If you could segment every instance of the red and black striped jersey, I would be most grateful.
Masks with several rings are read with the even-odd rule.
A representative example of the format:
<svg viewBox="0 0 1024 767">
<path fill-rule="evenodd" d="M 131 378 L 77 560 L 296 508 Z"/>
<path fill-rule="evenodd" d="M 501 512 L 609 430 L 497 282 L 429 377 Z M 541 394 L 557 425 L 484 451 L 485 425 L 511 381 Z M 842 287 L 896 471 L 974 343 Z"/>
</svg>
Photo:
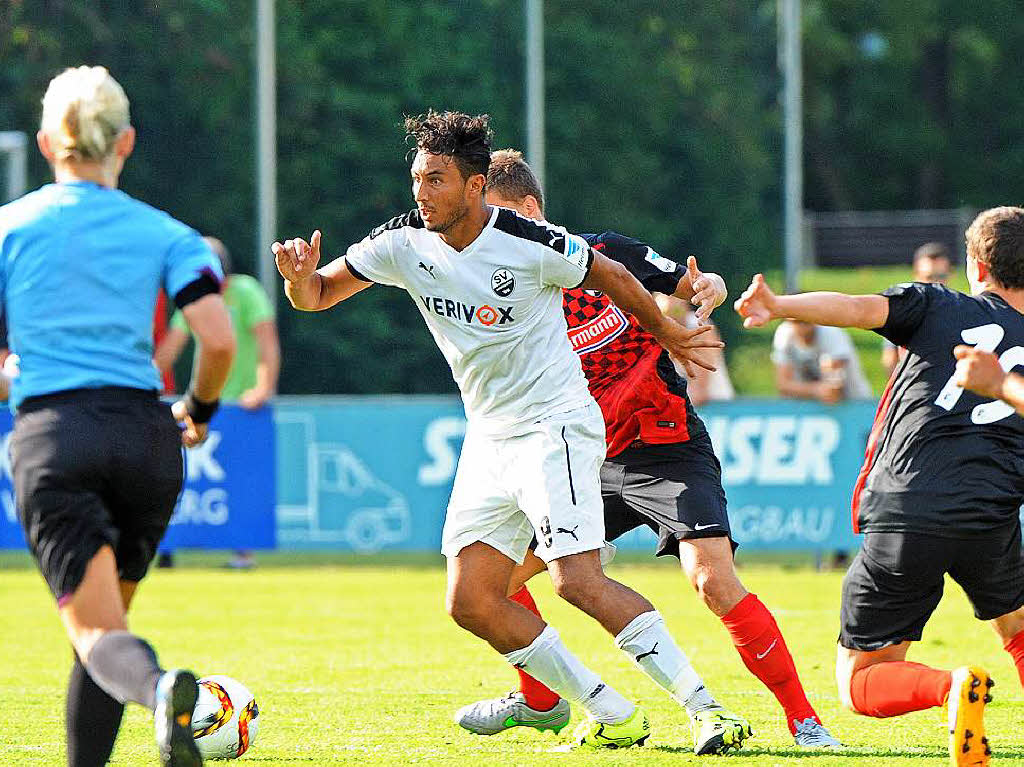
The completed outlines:
<svg viewBox="0 0 1024 767">
<path fill-rule="evenodd" d="M 563 291 L 563 305 L 570 343 L 579 356 L 591 393 L 600 405 L 606 422 L 608 455 L 614 456 L 637 441 L 649 444 L 666 444 L 686 441 L 705 429 L 687 397 L 685 381 L 677 374 L 668 355 L 651 334 L 644 330 L 635 319 L 618 308 L 603 293 L 577 288 Z M 583 235 L 594 250 L 626 267 L 650 291 L 672 295 L 685 275 L 685 267 L 660 255 L 644 243 L 614 232 Z"/>
</svg>

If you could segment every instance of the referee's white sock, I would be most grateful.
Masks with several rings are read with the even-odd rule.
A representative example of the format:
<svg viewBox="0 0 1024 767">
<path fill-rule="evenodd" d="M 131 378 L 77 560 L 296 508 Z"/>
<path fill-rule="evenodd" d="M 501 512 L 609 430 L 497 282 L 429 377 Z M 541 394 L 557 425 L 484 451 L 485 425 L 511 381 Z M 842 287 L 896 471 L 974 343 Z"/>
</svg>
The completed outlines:
<svg viewBox="0 0 1024 767">
<path fill-rule="evenodd" d="M 657 683 L 668 691 L 673 698 L 685 708 L 691 717 L 703 710 L 720 707 L 707 690 L 700 676 L 693 668 L 687 656 L 672 638 L 660 613 L 656 610 L 643 613 L 634 618 L 615 638 L 616 645 L 631 656 L 640 668 Z"/>
<path fill-rule="evenodd" d="M 624 721 L 634 714 L 635 706 L 611 687 L 603 683 L 598 675 L 584 666 L 565 646 L 556 630 L 548 624 L 536 639 L 527 647 L 505 654 L 505 658 L 516 667 L 522 669 L 569 701 L 583 707 L 594 720 L 605 723 L 616 723 Z"/>
</svg>

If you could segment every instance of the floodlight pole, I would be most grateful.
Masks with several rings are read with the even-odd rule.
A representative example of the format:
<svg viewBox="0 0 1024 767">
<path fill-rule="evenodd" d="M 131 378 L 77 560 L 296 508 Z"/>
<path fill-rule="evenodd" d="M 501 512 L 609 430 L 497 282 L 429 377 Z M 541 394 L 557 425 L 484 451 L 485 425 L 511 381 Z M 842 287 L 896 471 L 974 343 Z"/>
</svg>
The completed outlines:
<svg viewBox="0 0 1024 767">
<path fill-rule="evenodd" d="M 544 181 L 545 176 L 544 53 L 543 0 L 525 0 L 526 32 L 526 57 L 525 66 L 527 159 L 537 177 L 542 189 L 546 192 Z"/>
<path fill-rule="evenodd" d="M 778 0 L 778 25 L 779 31 L 778 58 L 783 77 L 784 157 L 784 238 L 785 276 L 787 292 L 793 292 L 799 289 L 799 272 L 802 265 L 803 238 L 802 97 L 801 16 L 801 0 Z"/>
<path fill-rule="evenodd" d="M 256 98 L 257 168 L 257 238 L 256 249 L 259 280 L 270 297 L 275 300 L 280 290 L 276 266 L 269 246 L 275 240 L 277 227 L 276 150 L 276 73 L 274 0 L 256 0 L 257 47 Z"/>
<path fill-rule="evenodd" d="M 25 133 L 18 131 L 1 131 L 0 136 L 0 151 L 9 153 L 7 184 L 4 197 L 0 203 L 18 198 L 24 193 L 27 182 L 27 156 L 28 138 Z"/>
</svg>

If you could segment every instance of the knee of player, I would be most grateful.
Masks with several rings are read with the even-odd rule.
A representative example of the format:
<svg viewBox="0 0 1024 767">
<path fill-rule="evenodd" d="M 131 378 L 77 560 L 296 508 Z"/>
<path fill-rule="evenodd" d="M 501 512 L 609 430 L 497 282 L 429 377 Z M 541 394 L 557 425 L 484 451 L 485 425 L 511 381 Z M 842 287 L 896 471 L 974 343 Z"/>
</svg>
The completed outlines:
<svg viewBox="0 0 1024 767">
<path fill-rule="evenodd" d="M 485 600 L 478 594 L 474 594 L 471 589 L 457 589 L 449 591 L 446 600 L 446 610 L 448 614 L 460 627 L 468 629 L 479 624 L 487 615 L 489 611 Z"/>
<path fill-rule="evenodd" d="M 593 601 L 593 597 L 599 585 L 594 577 L 572 574 L 552 578 L 554 588 L 557 595 L 574 606 L 578 606 Z"/>
</svg>

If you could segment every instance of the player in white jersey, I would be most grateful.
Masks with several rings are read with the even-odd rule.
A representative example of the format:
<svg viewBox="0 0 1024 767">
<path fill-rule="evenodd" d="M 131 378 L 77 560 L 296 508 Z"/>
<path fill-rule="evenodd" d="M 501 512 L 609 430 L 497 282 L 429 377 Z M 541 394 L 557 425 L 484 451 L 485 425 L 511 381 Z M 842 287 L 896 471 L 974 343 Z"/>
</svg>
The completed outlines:
<svg viewBox="0 0 1024 767">
<path fill-rule="evenodd" d="M 584 240 L 565 229 L 486 205 L 483 196 L 490 156 L 488 117 L 432 112 L 405 122 L 417 149 L 411 170 L 416 209 L 381 226 L 339 258 L 318 270 L 321 232 L 315 231 L 309 243 L 297 238 L 272 245 L 291 305 L 309 311 L 325 310 L 376 282 L 403 288 L 413 297 L 461 390 L 469 424 L 445 523 L 442 549 L 448 560 L 448 610 L 453 619 L 565 698 L 582 706 L 589 715 L 576 732 L 576 745 L 621 747 L 644 743 L 650 731 L 646 715 L 577 661 L 551 626 L 505 596 L 513 566 L 522 562 L 533 536 L 538 539 L 537 554 L 547 562 L 557 594 L 599 621 L 639 666 L 689 710 L 713 704 L 699 677 L 669 634 L 660 615 L 644 597 L 604 575 L 599 555 L 605 544 L 599 469 L 605 456 L 604 423 L 567 337 L 562 307 L 562 289 L 582 286 L 607 293 L 621 308 L 634 315 L 673 355 L 703 365 L 697 350 L 721 344 L 699 338 L 707 328 L 688 329 L 662 316 L 649 293 L 626 269 L 590 249 Z"/>
</svg>

